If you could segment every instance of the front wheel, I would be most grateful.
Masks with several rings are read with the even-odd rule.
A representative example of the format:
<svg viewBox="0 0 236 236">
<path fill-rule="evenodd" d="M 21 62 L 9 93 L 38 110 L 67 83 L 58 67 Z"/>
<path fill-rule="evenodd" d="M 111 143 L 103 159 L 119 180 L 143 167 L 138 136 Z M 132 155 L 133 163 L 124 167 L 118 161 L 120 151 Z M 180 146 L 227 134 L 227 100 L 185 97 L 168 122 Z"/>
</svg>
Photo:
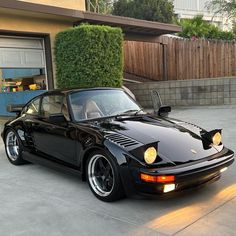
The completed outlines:
<svg viewBox="0 0 236 236">
<path fill-rule="evenodd" d="M 5 148 L 8 159 L 12 164 L 17 165 L 21 165 L 27 163 L 22 157 L 22 145 L 20 141 L 18 136 L 15 131 L 11 130 L 8 130 L 5 135 Z"/>
<path fill-rule="evenodd" d="M 124 196 L 124 192 L 117 165 L 113 159 L 104 153 L 102 152 L 94 152 L 89 158 L 87 162 L 87 180 L 90 188 L 96 197 L 101 200 L 107 202 L 116 201 L 120 199 Z"/>
</svg>

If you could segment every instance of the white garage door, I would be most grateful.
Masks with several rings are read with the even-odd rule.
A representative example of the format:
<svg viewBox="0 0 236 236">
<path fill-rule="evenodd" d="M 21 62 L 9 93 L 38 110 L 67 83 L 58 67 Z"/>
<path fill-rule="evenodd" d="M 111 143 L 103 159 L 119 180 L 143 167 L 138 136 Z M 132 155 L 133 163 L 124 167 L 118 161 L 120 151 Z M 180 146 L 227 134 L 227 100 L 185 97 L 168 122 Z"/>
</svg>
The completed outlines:
<svg viewBox="0 0 236 236">
<path fill-rule="evenodd" d="M 44 44 L 42 39 L 27 38 L 23 38 L 1 37 L 0 35 L 0 68 L 45 68 L 45 67 Z"/>
</svg>

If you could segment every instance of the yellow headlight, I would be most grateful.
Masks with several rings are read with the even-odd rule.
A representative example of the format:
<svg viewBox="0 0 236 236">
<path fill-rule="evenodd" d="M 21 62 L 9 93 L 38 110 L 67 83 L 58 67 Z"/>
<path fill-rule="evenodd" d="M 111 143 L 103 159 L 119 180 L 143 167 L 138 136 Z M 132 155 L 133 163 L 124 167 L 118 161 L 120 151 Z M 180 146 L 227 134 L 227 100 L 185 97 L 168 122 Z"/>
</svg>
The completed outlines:
<svg viewBox="0 0 236 236">
<path fill-rule="evenodd" d="M 153 164 L 155 162 L 157 155 L 157 150 L 153 147 L 149 147 L 144 153 L 144 159 L 147 164 Z"/>
<path fill-rule="evenodd" d="M 213 144 L 217 146 L 221 143 L 222 137 L 220 133 L 221 132 L 217 132 L 213 137 L 212 140 Z"/>
</svg>

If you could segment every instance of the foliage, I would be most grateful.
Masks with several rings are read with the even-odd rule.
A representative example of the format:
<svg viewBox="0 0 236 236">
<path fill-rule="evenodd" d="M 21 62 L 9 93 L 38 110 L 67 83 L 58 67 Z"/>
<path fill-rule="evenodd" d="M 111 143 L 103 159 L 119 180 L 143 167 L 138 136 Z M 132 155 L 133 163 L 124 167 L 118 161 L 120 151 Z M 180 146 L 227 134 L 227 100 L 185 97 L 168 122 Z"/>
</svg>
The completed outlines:
<svg viewBox="0 0 236 236">
<path fill-rule="evenodd" d="M 166 23 L 170 23 L 172 22 L 174 17 L 175 17 L 174 12 L 174 6 L 172 2 L 171 1 L 161 0 L 116 0 L 118 1 L 114 2 L 112 14 L 122 16 L 129 17 L 146 20 L 152 21 L 156 21 Z"/>
<path fill-rule="evenodd" d="M 111 12 L 113 4 L 113 0 L 86 0 L 86 2 L 87 10 L 93 12 L 104 14 L 107 14 Z"/>
<path fill-rule="evenodd" d="M 179 23 L 182 27 L 182 32 L 178 33 L 179 36 L 187 38 L 191 38 L 193 37 L 200 38 L 213 39 L 230 40 L 234 40 L 236 39 L 236 35 L 232 32 L 227 31 L 223 31 L 218 27 L 203 20 L 203 16 L 197 16 L 192 19 L 181 19 Z"/>
<path fill-rule="evenodd" d="M 234 0 L 209 0 L 207 6 L 207 7 L 209 10 L 213 10 L 215 13 L 216 14 L 223 14 L 227 15 L 228 18 L 235 18 L 236 16 L 236 1 Z"/>
<path fill-rule="evenodd" d="M 57 86 L 60 88 L 83 87 L 119 87 L 122 85 L 123 67 L 123 35 L 120 28 L 114 28 L 107 26 L 84 25 L 86 24 L 57 33 L 55 43 L 55 54 L 56 70 Z"/>
<path fill-rule="evenodd" d="M 236 36 L 236 21 L 233 21 L 232 27 L 232 31 Z"/>
</svg>

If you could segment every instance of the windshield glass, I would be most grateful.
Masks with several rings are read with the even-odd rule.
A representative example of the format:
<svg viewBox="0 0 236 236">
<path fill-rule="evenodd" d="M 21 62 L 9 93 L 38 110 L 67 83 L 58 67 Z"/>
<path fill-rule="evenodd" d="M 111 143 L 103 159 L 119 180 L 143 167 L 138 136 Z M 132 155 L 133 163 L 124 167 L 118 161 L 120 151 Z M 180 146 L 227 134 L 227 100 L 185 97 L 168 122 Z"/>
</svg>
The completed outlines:
<svg viewBox="0 0 236 236">
<path fill-rule="evenodd" d="M 71 106 L 74 118 L 77 122 L 82 120 L 99 118 L 104 117 L 115 116 L 127 112 L 127 114 L 134 112 L 140 111 L 141 107 L 128 95 L 124 91 L 120 90 L 115 90 L 100 89 L 102 90 L 79 91 L 71 94 L 70 96 Z"/>
</svg>

